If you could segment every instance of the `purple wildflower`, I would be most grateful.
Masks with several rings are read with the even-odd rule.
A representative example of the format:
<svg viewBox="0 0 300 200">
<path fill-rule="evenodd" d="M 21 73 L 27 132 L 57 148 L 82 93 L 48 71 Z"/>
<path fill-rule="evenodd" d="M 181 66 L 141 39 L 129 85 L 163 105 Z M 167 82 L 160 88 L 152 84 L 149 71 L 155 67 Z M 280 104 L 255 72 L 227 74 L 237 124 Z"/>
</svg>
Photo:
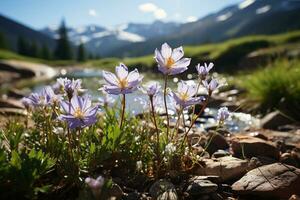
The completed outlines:
<svg viewBox="0 0 300 200">
<path fill-rule="evenodd" d="M 101 176 L 100 176 L 96 179 L 89 177 L 88 176 L 85 180 L 85 183 L 90 187 L 96 199 L 99 199 L 100 197 L 101 191 L 105 181 L 103 177 Z"/>
<path fill-rule="evenodd" d="M 203 81 L 202 82 L 205 88 L 207 89 L 209 96 L 218 88 L 220 87 L 220 86 L 217 80 L 216 79 L 212 79 L 209 83 L 205 80 Z"/>
<path fill-rule="evenodd" d="M 183 48 L 181 47 L 175 48 L 173 51 L 171 48 L 167 43 L 165 43 L 161 46 L 161 50 L 160 52 L 157 48 L 155 51 L 155 57 L 156 61 L 158 64 L 158 68 L 163 74 L 168 75 L 174 75 L 179 74 L 187 70 L 188 69 L 187 67 L 190 63 L 191 59 L 189 58 L 182 58 L 184 54 Z"/>
<path fill-rule="evenodd" d="M 197 93 L 197 89 L 195 84 L 188 84 L 187 82 L 183 81 L 182 81 L 178 83 L 178 88 L 177 93 L 172 92 L 172 95 L 177 104 L 179 104 L 183 108 L 196 104 L 203 102 L 204 98 L 205 97 L 194 97 Z"/>
<path fill-rule="evenodd" d="M 64 91 L 69 99 L 70 99 L 74 96 L 72 95 L 77 95 L 78 93 L 82 88 L 81 83 L 82 85 L 82 81 L 79 79 L 74 80 L 74 79 L 71 80 L 67 78 L 59 78 L 58 77 L 57 82 L 53 87 L 55 92 Z"/>
<path fill-rule="evenodd" d="M 152 97 L 158 94 L 161 87 L 158 82 L 150 82 L 146 84 L 145 84 L 143 88 L 141 88 L 142 92 L 146 94 L 151 97 Z"/>
<path fill-rule="evenodd" d="M 52 105 L 56 105 L 60 102 L 62 98 L 60 95 L 56 95 L 50 86 L 46 86 L 40 93 L 32 93 L 28 96 L 26 101 L 32 105 L 33 106 L 43 106 Z"/>
<path fill-rule="evenodd" d="M 107 93 L 116 95 L 121 94 L 126 94 L 131 93 L 136 90 L 138 86 L 141 82 L 143 78 L 139 73 L 137 69 L 134 70 L 129 73 L 128 74 L 128 69 L 125 65 L 121 63 L 120 65 L 115 68 L 116 75 L 110 72 L 104 71 L 103 72 L 103 76 L 105 80 L 107 83 L 107 85 L 104 85 L 103 88 Z"/>
<path fill-rule="evenodd" d="M 32 101 L 27 97 L 23 97 L 21 100 L 21 102 L 26 109 L 27 110 L 29 110 L 32 105 Z"/>
<path fill-rule="evenodd" d="M 42 92 L 43 97 L 44 95 L 45 102 L 46 104 L 57 105 L 61 102 L 62 98 L 62 96 L 58 94 L 55 94 L 53 90 L 50 86 L 46 86 Z"/>
<path fill-rule="evenodd" d="M 213 63 L 209 63 L 207 67 L 207 63 L 204 63 L 204 66 L 201 66 L 199 63 L 196 67 L 199 77 L 201 80 L 205 80 L 206 79 L 208 75 L 210 70 L 212 69 L 214 65 Z"/>
<path fill-rule="evenodd" d="M 92 107 L 91 99 L 87 96 L 82 97 L 75 95 L 71 99 L 70 103 L 62 100 L 61 104 L 62 110 L 66 113 L 60 115 L 59 118 L 60 119 L 67 122 L 70 129 L 71 128 L 72 129 L 80 127 L 81 128 L 92 125 L 96 122 L 96 117 L 98 106 Z"/>
<path fill-rule="evenodd" d="M 230 115 L 230 114 L 227 107 L 221 107 L 218 111 L 218 113 L 217 118 L 220 123 L 223 123 Z"/>
</svg>

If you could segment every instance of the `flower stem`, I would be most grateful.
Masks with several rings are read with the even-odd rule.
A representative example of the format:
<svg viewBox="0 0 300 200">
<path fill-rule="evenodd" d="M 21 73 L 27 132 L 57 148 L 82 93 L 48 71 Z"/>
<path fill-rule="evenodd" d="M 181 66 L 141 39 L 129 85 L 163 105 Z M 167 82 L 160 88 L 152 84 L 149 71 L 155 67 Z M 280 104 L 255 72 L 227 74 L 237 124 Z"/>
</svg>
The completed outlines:
<svg viewBox="0 0 300 200">
<path fill-rule="evenodd" d="M 201 83 L 201 78 L 197 86 L 196 93 L 196 97 L 198 94 L 198 93 Z M 194 117 L 195 113 L 195 109 L 196 105 L 193 106 L 192 117 Z"/>
<path fill-rule="evenodd" d="M 121 122 L 120 120 L 120 130 L 122 128 L 124 117 L 125 111 L 125 107 L 126 103 L 125 94 L 123 94 L 122 105 Z"/>
<path fill-rule="evenodd" d="M 175 135 L 176 132 L 178 136 L 179 124 L 181 116 L 182 111 L 183 113 L 183 108 L 180 108 L 179 112 L 178 113 L 178 118 L 176 122 L 175 127 L 171 136 L 171 139 L 172 141 Z"/>
<path fill-rule="evenodd" d="M 185 133 L 184 138 L 182 142 L 181 147 L 182 148 L 185 141 L 189 132 L 195 123 L 198 118 L 202 113 L 206 107 L 208 103 L 210 95 L 209 97 L 208 95 L 208 97 L 205 101 L 200 111 L 196 117 L 192 120 L 191 124 L 188 129 Z"/>
<path fill-rule="evenodd" d="M 157 125 L 155 114 L 155 112 L 153 100 L 153 96 L 150 96 L 151 111 L 155 127 L 156 131 L 157 147 L 156 146 L 157 150 L 157 174 L 156 172 L 157 176 L 159 176 L 159 172 L 160 160 L 160 152 L 159 148 L 160 144 L 159 137 L 159 131 Z"/>
<path fill-rule="evenodd" d="M 72 143 L 74 142 L 71 142 L 71 137 L 69 125 L 67 123 L 67 129 L 68 141 L 69 145 L 68 143 L 69 152 L 72 160 L 73 163 L 74 161 L 74 160 L 72 148 Z M 68 98 L 69 102 L 69 113 L 71 113 L 71 98 Z"/>
<path fill-rule="evenodd" d="M 164 92 L 164 102 L 165 108 L 167 119 L 167 141 L 169 137 L 169 118 L 167 104 L 167 99 L 166 94 L 167 96 L 167 90 L 166 92 L 167 88 L 167 85 L 168 75 L 165 76 Z"/>
</svg>

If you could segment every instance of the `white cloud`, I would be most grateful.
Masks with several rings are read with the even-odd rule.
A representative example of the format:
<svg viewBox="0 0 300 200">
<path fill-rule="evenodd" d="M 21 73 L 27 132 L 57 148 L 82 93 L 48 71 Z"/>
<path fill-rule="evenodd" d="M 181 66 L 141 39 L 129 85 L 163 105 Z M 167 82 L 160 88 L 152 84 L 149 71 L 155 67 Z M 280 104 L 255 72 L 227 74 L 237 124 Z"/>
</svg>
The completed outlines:
<svg viewBox="0 0 300 200">
<path fill-rule="evenodd" d="M 167 17 L 167 14 L 164 9 L 158 8 L 160 9 L 158 9 L 154 11 L 154 15 L 156 19 L 163 19 Z"/>
<path fill-rule="evenodd" d="M 97 15 L 97 14 L 96 10 L 92 9 L 91 8 L 88 12 L 89 15 L 93 17 L 96 17 Z"/>
<path fill-rule="evenodd" d="M 143 12 L 154 12 L 158 9 L 156 5 L 152 3 L 147 3 L 139 5 L 139 10 Z"/>
<path fill-rule="evenodd" d="M 140 11 L 147 13 L 152 13 L 155 18 L 158 19 L 163 19 L 167 17 L 167 14 L 165 10 L 161 8 L 160 8 L 154 4 L 152 3 L 145 3 L 138 6 L 138 7 Z"/>
<path fill-rule="evenodd" d="M 197 17 L 193 16 L 188 16 L 190 17 L 187 17 L 186 21 L 189 22 L 193 22 L 197 21 Z"/>
</svg>

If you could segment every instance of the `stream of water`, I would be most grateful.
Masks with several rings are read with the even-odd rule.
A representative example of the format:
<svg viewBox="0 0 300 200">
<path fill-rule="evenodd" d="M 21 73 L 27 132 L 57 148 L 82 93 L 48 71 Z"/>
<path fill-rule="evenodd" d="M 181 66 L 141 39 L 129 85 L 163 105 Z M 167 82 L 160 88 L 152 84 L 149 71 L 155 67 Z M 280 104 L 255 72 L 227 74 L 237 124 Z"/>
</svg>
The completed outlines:
<svg viewBox="0 0 300 200">
<path fill-rule="evenodd" d="M 75 70 L 71 72 L 67 72 L 62 70 L 61 76 L 71 78 L 78 79 L 82 79 L 83 88 L 87 89 L 87 93 L 92 97 L 94 102 L 98 101 L 102 94 L 98 90 L 104 83 L 102 76 L 102 70 L 96 69 L 82 69 L 80 70 Z M 225 124 L 228 130 L 232 132 L 239 132 L 245 129 L 252 127 L 257 127 L 259 123 L 259 120 L 249 114 L 233 112 L 229 120 Z M 126 95 L 126 110 L 133 114 L 138 114 L 144 112 L 148 112 L 147 103 L 148 105 L 148 97 L 140 91 L 137 91 L 133 93 Z M 199 123 L 196 124 L 199 128 L 204 129 L 215 126 L 217 122 L 216 120 L 217 112 L 217 108 L 213 108 L 207 107 L 203 115 L 198 121 Z M 169 86 L 176 89 L 176 86 L 179 79 L 175 78 L 170 80 Z M 32 89 L 35 91 L 39 91 L 47 84 L 38 84 Z M 111 95 L 116 99 L 116 102 L 120 102 L 120 97 L 115 95 Z M 161 85 L 163 84 L 162 80 L 154 80 L 161 83 Z M 162 112 L 164 111 L 163 106 L 160 110 Z M 47 83 L 51 84 L 55 82 L 55 78 L 51 83 Z M 171 109 L 169 113 L 175 113 Z M 147 75 L 145 75 L 145 79 L 147 79 Z"/>
</svg>

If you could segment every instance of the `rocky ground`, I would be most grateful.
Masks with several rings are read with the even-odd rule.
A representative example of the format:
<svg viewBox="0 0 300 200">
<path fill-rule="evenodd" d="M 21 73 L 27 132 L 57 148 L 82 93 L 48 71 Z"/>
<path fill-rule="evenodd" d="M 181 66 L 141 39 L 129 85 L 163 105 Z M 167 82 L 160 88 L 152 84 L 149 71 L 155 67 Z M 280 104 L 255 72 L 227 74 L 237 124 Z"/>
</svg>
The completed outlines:
<svg viewBox="0 0 300 200">
<path fill-rule="evenodd" d="M 118 199 L 196 199 L 204 200 L 209 199 L 215 200 L 228 199 L 286 199 L 294 200 L 299 199 L 300 193 L 300 130 L 293 130 L 286 132 L 262 129 L 237 133 L 233 135 L 223 129 L 216 134 L 211 131 L 203 137 L 203 132 L 194 132 L 190 136 L 190 140 L 200 137 L 203 143 L 211 139 L 211 145 L 205 150 L 201 145 L 194 146 L 194 150 L 200 157 L 196 166 L 189 171 L 184 172 L 172 170 L 168 172 L 165 178 L 157 180 L 148 177 L 142 174 L 135 175 L 129 179 L 122 177 L 120 168 L 112 169 L 111 174 L 113 178 L 114 186 L 112 190 L 107 193 L 110 198 L 115 197 Z"/>
</svg>

